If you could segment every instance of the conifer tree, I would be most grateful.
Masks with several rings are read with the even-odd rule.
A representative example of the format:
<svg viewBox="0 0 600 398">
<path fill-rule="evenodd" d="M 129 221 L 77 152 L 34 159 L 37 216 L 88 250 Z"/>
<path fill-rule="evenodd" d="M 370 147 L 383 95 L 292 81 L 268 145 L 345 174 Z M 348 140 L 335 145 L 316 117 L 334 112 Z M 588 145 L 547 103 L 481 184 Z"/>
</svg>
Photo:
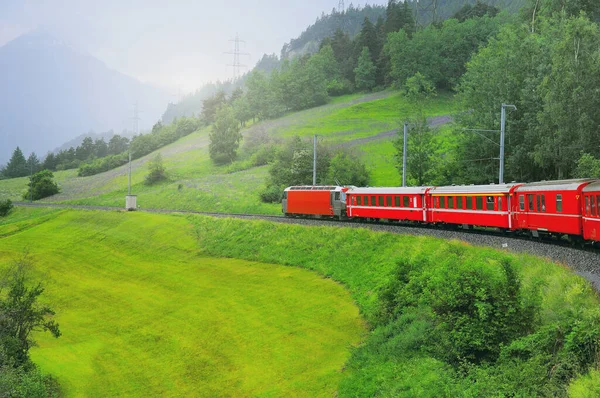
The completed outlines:
<svg viewBox="0 0 600 398">
<path fill-rule="evenodd" d="M 14 178 L 27 176 L 29 173 L 27 167 L 27 162 L 20 148 L 18 146 L 13 152 L 11 158 L 6 166 L 4 171 L 4 175 L 8 178 Z"/>
<path fill-rule="evenodd" d="M 376 82 L 376 67 L 371 58 L 370 50 L 365 46 L 362 51 L 358 61 L 358 65 L 355 69 L 355 73 L 356 87 L 363 90 L 371 90 L 375 86 Z"/>
</svg>

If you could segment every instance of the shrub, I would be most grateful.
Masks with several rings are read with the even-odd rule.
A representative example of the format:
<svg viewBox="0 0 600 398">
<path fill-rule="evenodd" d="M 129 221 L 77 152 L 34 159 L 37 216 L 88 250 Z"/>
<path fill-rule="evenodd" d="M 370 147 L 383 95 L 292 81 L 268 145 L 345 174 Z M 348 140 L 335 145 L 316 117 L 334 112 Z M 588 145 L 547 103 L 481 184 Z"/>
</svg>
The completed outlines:
<svg viewBox="0 0 600 398">
<path fill-rule="evenodd" d="M 80 166 L 78 172 L 78 176 L 82 177 L 89 176 L 97 174 L 116 168 L 125 164 L 128 162 L 128 153 L 121 153 L 121 154 L 110 156 L 105 157 L 96 159 L 89 163 L 84 164 Z"/>
<path fill-rule="evenodd" d="M 1 200 L 0 203 L 0 217 L 4 217 L 8 215 L 12 209 L 13 207 L 12 201 L 9 199 L 5 199 L 7 200 Z"/>
<path fill-rule="evenodd" d="M 156 183 L 167 179 L 166 173 L 162 161 L 162 157 L 159 152 L 149 163 L 149 173 L 150 174 L 146 175 L 144 183 L 147 185 L 151 185 Z"/>
<path fill-rule="evenodd" d="M 60 190 L 57 184 L 54 180 L 54 176 L 52 172 L 48 170 L 43 170 L 31 176 L 27 192 L 23 194 L 23 199 L 28 200 L 30 199 L 37 200 L 54 195 L 60 192 Z"/>
<path fill-rule="evenodd" d="M 283 194 L 285 187 L 279 186 L 273 184 L 269 184 L 260 194 L 260 197 L 263 202 L 270 203 L 274 203 L 281 202 Z"/>
</svg>

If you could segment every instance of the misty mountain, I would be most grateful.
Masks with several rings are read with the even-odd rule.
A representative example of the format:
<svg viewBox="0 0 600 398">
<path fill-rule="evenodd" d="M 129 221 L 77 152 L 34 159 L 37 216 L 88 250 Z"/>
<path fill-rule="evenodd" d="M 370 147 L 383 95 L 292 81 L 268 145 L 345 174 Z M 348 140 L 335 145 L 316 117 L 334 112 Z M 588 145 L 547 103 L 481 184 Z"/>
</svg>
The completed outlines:
<svg viewBox="0 0 600 398">
<path fill-rule="evenodd" d="M 17 145 L 27 154 L 34 151 L 40 156 L 69 140 L 90 131 L 102 132 L 113 129 L 118 132 L 133 127 L 133 108 L 136 101 L 140 110 L 139 128 L 149 128 L 159 119 L 168 101 L 168 93 L 113 70 L 97 59 L 73 48 L 43 31 L 36 31 L 19 37 L 0 48 L 0 143 L 0 164 L 5 163 Z"/>
</svg>

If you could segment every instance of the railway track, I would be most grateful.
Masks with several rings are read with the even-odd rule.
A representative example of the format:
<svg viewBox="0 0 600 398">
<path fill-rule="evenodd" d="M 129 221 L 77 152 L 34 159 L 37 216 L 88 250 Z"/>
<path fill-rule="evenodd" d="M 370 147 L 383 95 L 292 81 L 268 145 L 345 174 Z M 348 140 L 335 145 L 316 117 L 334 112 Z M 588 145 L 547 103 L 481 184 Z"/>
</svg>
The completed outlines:
<svg viewBox="0 0 600 398">
<path fill-rule="evenodd" d="M 173 213 L 196 214 L 215 217 L 231 217 L 243 219 L 259 219 L 277 222 L 313 226 L 330 226 L 358 228 L 366 228 L 376 231 L 418 236 L 427 236 L 450 240 L 451 239 L 464 241 L 473 245 L 491 247 L 497 249 L 543 257 L 570 267 L 578 274 L 590 281 L 596 290 L 600 292 L 600 251 L 592 248 L 577 248 L 567 246 L 566 242 L 536 240 L 484 230 L 475 230 L 465 231 L 453 229 L 445 229 L 428 226 L 420 226 L 397 223 L 379 223 L 348 220 L 344 221 L 301 218 L 290 218 L 274 215 L 206 212 L 162 209 L 139 209 L 143 212 L 167 214 Z M 43 207 L 87 210 L 124 211 L 123 208 L 112 207 L 22 202 L 15 202 L 14 206 L 33 207 Z"/>
</svg>

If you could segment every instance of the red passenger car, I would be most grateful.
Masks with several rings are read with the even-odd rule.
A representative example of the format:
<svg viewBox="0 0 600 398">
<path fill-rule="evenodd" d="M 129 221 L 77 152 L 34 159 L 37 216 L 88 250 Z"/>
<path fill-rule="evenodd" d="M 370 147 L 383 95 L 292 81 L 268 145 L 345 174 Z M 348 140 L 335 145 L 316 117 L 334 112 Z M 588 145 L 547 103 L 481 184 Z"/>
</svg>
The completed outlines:
<svg viewBox="0 0 600 398">
<path fill-rule="evenodd" d="M 566 234 L 575 237 L 581 236 L 583 229 L 582 217 L 583 189 L 593 180 L 585 179 L 567 180 L 531 183 L 519 187 L 515 192 L 518 204 L 515 209 L 515 216 L 517 228 L 525 230 L 530 230 L 532 235 L 536 237 L 542 233 L 560 235 Z"/>
<path fill-rule="evenodd" d="M 348 188 L 333 186 L 293 186 L 285 189 L 282 204 L 282 211 L 287 216 L 296 216 L 301 215 L 322 217 L 325 216 L 341 218 L 345 216 L 345 192 Z"/>
<path fill-rule="evenodd" d="M 511 211 L 513 193 L 520 184 L 503 184 L 501 185 L 482 185 L 438 187 L 431 189 L 427 196 L 428 221 L 434 223 L 441 223 L 461 225 L 465 228 L 472 226 L 493 227 L 508 229 L 513 229 Z"/>
<path fill-rule="evenodd" d="M 347 191 L 347 213 L 349 218 L 362 218 L 396 220 L 426 222 L 425 199 L 427 191 L 431 188 L 425 187 L 412 187 L 393 188 L 354 188 Z"/>
<path fill-rule="evenodd" d="M 582 214 L 583 232 L 583 236 L 585 240 L 600 242 L 600 182 L 596 182 L 588 185 L 583 189 Z"/>
</svg>

